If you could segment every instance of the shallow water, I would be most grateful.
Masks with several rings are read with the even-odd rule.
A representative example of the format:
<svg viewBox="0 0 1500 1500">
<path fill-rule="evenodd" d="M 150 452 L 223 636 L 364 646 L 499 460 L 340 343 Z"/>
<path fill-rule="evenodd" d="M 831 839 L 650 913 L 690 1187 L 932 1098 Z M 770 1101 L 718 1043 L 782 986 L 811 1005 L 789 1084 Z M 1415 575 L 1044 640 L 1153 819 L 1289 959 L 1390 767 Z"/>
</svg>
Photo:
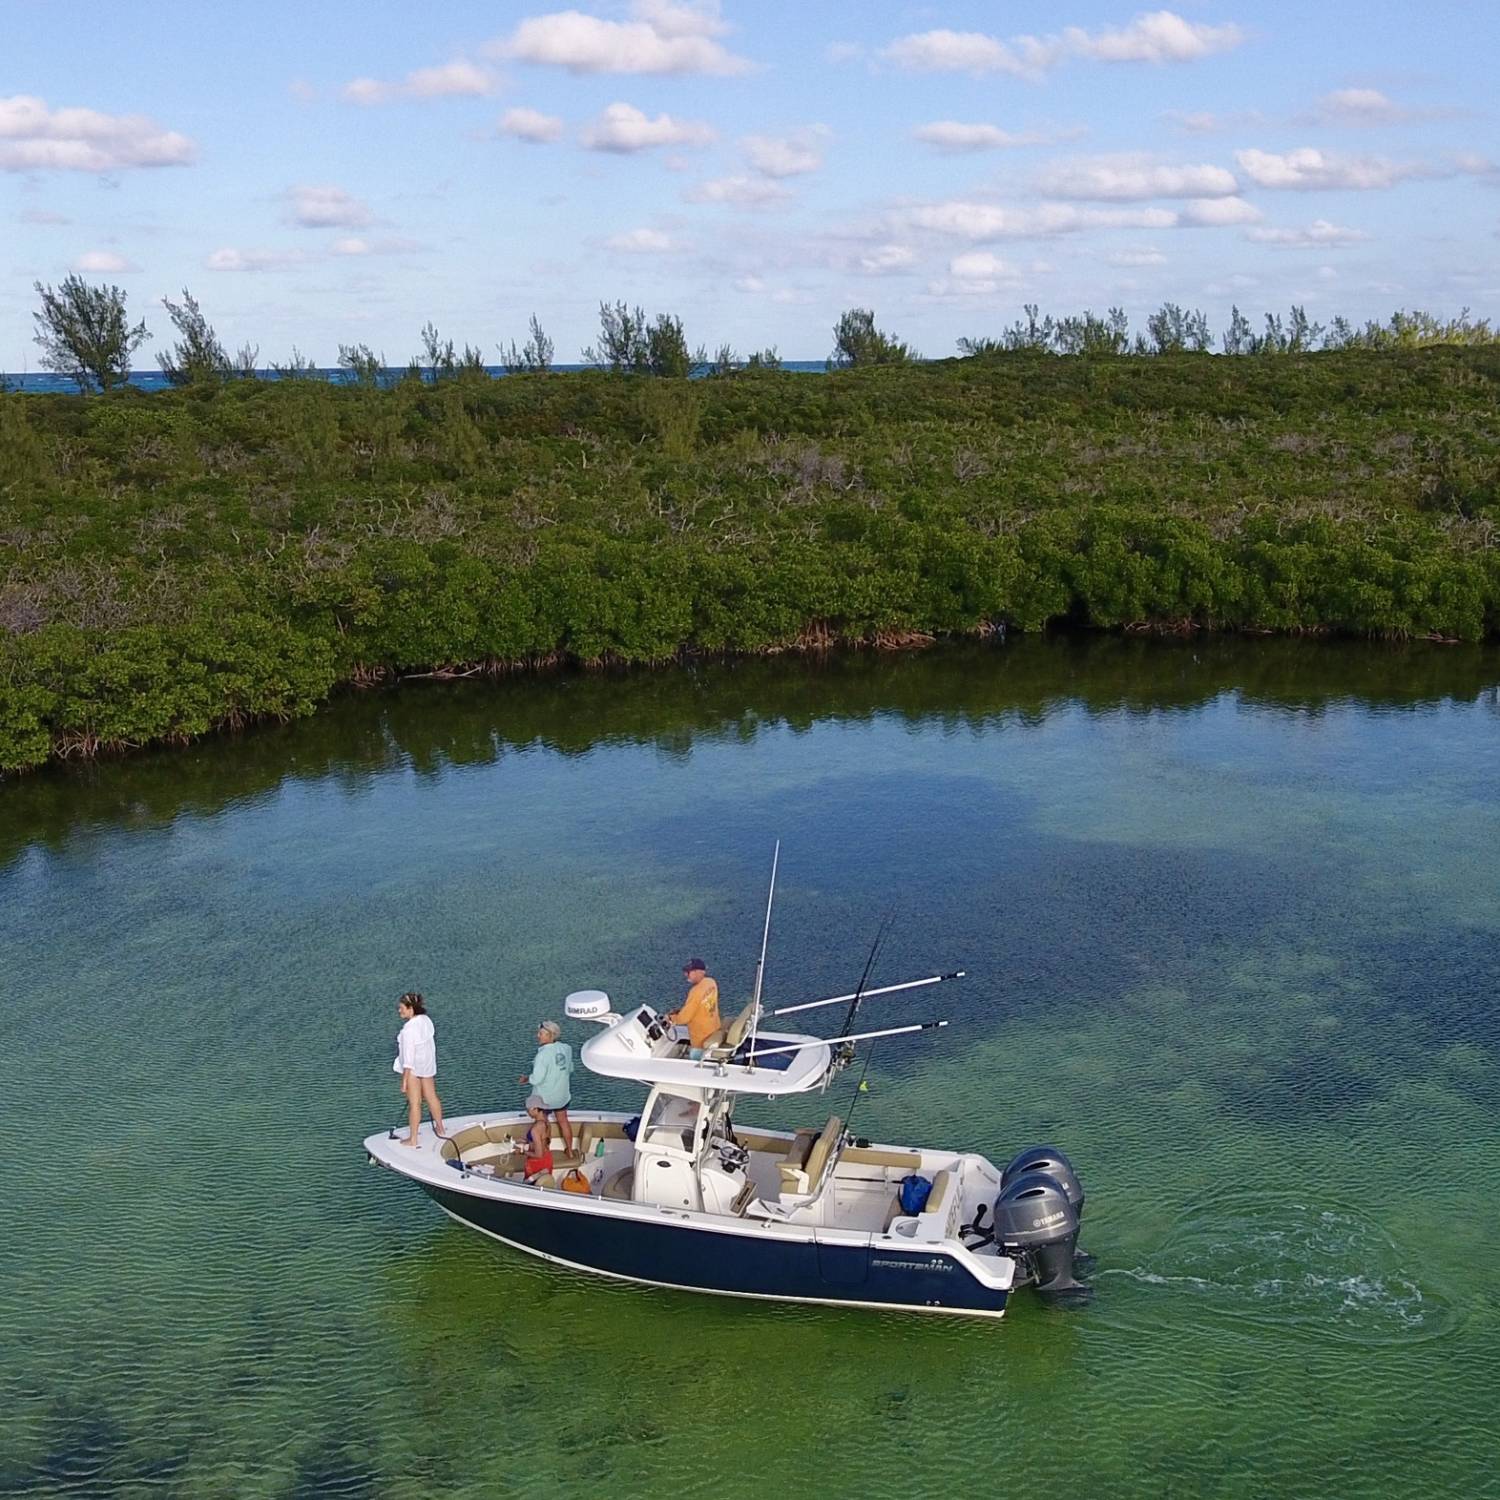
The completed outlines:
<svg viewBox="0 0 1500 1500">
<path fill-rule="evenodd" d="M 1093 640 L 543 679 L 352 697 L 311 722 L 0 787 L 0 909 L 13 1092 L 2 1122 L 6 1232 L 0 1239 L 0 1493 L 175 1496 L 807 1493 L 902 1495 L 1045 1486 L 1090 1495 L 1493 1495 L 1500 1362 L 1500 1089 L 1494 972 L 1500 952 L 1500 652 L 1463 648 Z M 449 1223 L 412 1189 L 364 1164 L 358 1139 L 399 1113 L 390 1061 L 395 993 L 423 988 L 438 1021 L 442 1095 L 453 1111 L 514 1106 L 532 1025 L 570 988 L 599 984 L 624 1000 L 674 997 L 683 955 L 704 949 L 730 997 L 748 990 L 772 838 L 785 842 L 767 988 L 785 1002 L 851 987 L 882 912 L 898 912 L 879 980 L 963 965 L 971 978 L 880 1012 L 894 1021 L 947 1015 L 951 1029 L 882 1045 L 857 1110 L 861 1134 L 1008 1153 L 1038 1139 L 1069 1149 L 1085 1181 L 1092 1302 L 1070 1309 L 1018 1297 L 1003 1325 L 740 1303 L 598 1283 L 517 1256 Z M 851 1083 L 763 1118 L 798 1123 L 847 1107 Z M 589 1103 L 635 1103 L 618 1084 L 588 1081 Z"/>
</svg>

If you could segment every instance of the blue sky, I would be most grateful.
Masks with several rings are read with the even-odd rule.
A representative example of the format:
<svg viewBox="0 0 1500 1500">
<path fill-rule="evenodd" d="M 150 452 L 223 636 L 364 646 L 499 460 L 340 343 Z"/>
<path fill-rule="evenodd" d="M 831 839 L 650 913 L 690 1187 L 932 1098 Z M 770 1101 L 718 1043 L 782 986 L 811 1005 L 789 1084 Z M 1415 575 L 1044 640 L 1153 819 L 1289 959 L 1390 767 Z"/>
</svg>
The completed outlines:
<svg viewBox="0 0 1500 1500">
<path fill-rule="evenodd" d="M 691 342 L 822 358 L 839 310 L 861 304 L 931 357 L 952 353 L 957 337 L 997 331 L 1033 300 L 1052 312 L 1123 305 L 1138 322 L 1164 299 L 1205 308 L 1219 329 L 1233 301 L 1253 313 L 1302 301 L 1313 315 L 1385 316 L 1396 306 L 1500 314 L 1500 152 L 1493 101 L 1500 5 L 1209 0 L 1157 11 L 1102 1 L 904 4 L 865 0 L 627 0 L 426 5 L 268 0 L 246 7 L 168 0 L 139 5 L 0 0 L 0 369 L 35 369 L 32 284 L 76 271 L 121 285 L 161 341 L 169 329 L 159 298 L 189 286 L 228 343 L 258 342 L 263 363 L 300 350 L 330 364 L 340 342 L 365 341 L 397 363 L 415 351 L 425 321 L 494 355 L 536 312 L 567 362 L 593 337 L 601 298 L 681 314 Z"/>
</svg>

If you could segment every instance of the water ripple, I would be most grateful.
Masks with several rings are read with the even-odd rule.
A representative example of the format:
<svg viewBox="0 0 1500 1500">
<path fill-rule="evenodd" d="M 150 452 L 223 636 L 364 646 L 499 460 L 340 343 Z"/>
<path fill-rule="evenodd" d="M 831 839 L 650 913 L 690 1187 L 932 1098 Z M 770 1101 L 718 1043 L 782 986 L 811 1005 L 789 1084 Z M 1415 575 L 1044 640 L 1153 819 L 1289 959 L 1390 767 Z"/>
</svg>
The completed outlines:
<svg viewBox="0 0 1500 1500">
<path fill-rule="evenodd" d="M 1121 1277 L 1199 1302 L 1199 1314 L 1369 1345 L 1429 1340 L 1452 1333 L 1461 1322 L 1458 1301 L 1434 1277 L 1418 1271 L 1420 1252 L 1401 1248 L 1383 1229 L 1354 1209 L 1267 1192 L 1233 1192 L 1204 1199 L 1188 1207 L 1173 1225 L 1161 1247 L 1138 1266 L 1100 1269 L 1095 1278 Z"/>
</svg>

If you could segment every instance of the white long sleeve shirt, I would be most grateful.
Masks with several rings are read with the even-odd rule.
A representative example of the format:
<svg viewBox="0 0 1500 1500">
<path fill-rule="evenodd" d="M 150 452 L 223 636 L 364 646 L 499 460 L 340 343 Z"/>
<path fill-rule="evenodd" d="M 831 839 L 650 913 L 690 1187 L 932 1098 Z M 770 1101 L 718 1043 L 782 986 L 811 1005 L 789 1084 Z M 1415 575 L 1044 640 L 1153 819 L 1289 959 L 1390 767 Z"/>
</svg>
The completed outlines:
<svg viewBox="0 0 1500 1500">
<path fill-rule="evenodd" d="M 435 1031 L 431 1017 L 417 1014 L 403 1024 L 397 1038 L 397 1055 L 392 1069 L 400 1074 L 409 1070 L 418 1078 L 436 1077 Z"/>
</svg>

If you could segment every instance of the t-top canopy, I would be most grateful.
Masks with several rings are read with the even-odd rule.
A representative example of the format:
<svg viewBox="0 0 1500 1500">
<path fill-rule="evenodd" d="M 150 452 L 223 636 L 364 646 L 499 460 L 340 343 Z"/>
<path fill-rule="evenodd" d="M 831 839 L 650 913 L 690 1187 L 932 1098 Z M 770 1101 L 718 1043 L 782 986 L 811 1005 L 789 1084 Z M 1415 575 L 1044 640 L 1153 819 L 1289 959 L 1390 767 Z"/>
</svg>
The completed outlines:
<svg viewBox="0 0 1500 1500">
<path fill-rule="evenodd" d="M 579 1056 L 585 1067 L 602 1076 L 670 1086 L 763 1095 L 787 1095 L 811 1091 L 821 1084 L 832 1063 L 832 1048 L 826 1040 L 803 1034 L 760 1031 L 756 1041 L 756 1056 L 773 1048 L 799 1048 L 776 1052 L 750 1067 L 744 1045 L 731 1056 L 693 1060 L 675 1039 L 670 1024 L 649 1007 L 644 1005 L 585 1042 Z"/>
</svg>

